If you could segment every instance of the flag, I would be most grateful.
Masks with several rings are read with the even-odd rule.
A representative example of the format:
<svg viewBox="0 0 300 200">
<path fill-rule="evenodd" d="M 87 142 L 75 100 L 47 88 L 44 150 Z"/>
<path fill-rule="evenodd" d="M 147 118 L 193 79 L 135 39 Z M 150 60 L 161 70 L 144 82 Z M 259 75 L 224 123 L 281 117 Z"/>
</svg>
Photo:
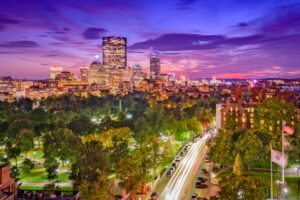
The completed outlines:
<svg viewBox="0 0 300 200">
<path fill-rule="evenodd" d="M 294 128 L 290 126 L 286 125 L 284 125 L 283 128 L 283 132 L 287 134 L 288 135 L 293 135 L 294 133 Z"/>
<path fill-rule="evenodd" d="M 281 166 L 286 167 L 288 163 L 288 157 L 287 155 L 283 156 L 283 154 L 281 152 L 271 149 L 271 161 Z"/>
</svg>

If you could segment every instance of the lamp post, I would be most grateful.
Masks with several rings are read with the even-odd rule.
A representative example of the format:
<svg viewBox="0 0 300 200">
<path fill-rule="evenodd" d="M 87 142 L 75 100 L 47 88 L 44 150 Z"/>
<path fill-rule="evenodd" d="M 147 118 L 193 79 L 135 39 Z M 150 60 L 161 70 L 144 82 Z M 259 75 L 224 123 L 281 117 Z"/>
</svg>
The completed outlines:
<svg viewBox="0 0 300 200">
<path fill-rule="evenodd" d="M 35 161 L 36 151 L 34 151 L 33 153 L 34 159 L 34 163 Z"/>
</svg>

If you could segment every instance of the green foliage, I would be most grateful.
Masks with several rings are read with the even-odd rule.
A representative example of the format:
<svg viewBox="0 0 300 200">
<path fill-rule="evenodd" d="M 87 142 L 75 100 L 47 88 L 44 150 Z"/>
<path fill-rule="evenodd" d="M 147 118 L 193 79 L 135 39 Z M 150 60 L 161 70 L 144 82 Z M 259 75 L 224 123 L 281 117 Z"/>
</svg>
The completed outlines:
<svg viewBox="0 0 300 200">
<path fill-rule="evenodd" d="M 280 148 L 281 144 L 280 142 L 282 122 L 287 122 L 285 123 L 290 124 L 295 123 L 296 110 L 294 106 L 291 104 L 285 102 L 285 100 L 277 98 L 272 98 L 264 100 L 264 102 L 260 104 L 257 111 L 255 115 L 255 123 L 254 123 L 258 129 L 268 133 L 272 136 L 272 142 L 274 147 L 274 145 Z"/>
<path fill-rule="evenodd" d="M 13 166 L 12 168 L 11 166 L 11 171 L 10 176 L 14 178 L 17 178 L 19 176 L 20 172 L 18 167 L 17 166 Z"/>
<path fill-rule="evenodd" d="M 76 157 L 75 163 L 72 166 L 72 171 L 70 177 L 74 182 L 75 186 L 79 186 L 83 180 L 90 181 L 92 182 L 97 180 L 99 175 L 99 172 L 104 173 L 108 173 L 110 167 L 108 154 L 108 150 L 104 148 L 103 144 L 98 141 L 91 141 L 82 145 L 79 152 Z"/>
<path fill-rule="evenodd" d="M 103 200 L 103 199 L 107 200 L 112 199 L 112 197 L 110 193 L 111 185 L 111 181 L 105 173 L 102 173 L 100 172 L 97 180 L 95 181 L 91 181 L 83 180 L 80 185 L 79 188 L 79 190 L 81 198 L 91 200 Z"/>
<path fill-rule="evenodd" d="M 24 161 L 22 163 L 21 169 L 23 173 L 27 174 L 27 176 L 34 167 L 34 163 L 29 159 L 24 159 Z"/>
<path fill-rule="evenodd" d="M 187 120 L 187 126 L 188 130 L 193 134 L 191 135 L 197 135 L 202 133 L 203 132 L 203 128 L 202 124 L 198 121 L 196 117 L 193 117 Z"/>
<path fill-rule="evenodd" d="M 267 195 L 265 188 L 265 185 L 260 181 L 256 179 L 250 177 L 238 176 L 230 176 L 226 178 L 223 178 L 220 184 L 221 188 L 220 195 L 220 199 L 223 200 L 238 200 L 242 199 L 245 200 L 262 199 L 266 199 Z"/>
<path fill-rule="evenodd" d="M 236 153 L 237 151 L 239 156 L 240 155 L 243 161 L 243 162 L 248 168 L 250 171 L 250 167 L 258 161 L 263 158 L 264 152 L 263 144 L 262 143 L 258 136 L 252 131 L 249 131 L 245 132 L 239 137 L 237 142 L 235 142 L 234 146 Z"/>
<path fill-rule="evenodd" d="M 239 154 L 237 154 L 235 158 L 235 159 L 233 167 L 233 175 L 237 176 L 241 176 L 243 174 L 244 170 L 243 164 L 241 158 Z"/>
</svg>

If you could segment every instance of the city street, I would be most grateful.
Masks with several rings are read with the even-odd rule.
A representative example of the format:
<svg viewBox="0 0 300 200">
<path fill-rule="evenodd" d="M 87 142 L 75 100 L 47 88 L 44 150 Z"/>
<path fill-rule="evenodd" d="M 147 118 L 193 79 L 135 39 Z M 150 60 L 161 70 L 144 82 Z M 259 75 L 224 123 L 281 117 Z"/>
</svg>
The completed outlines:
<svg viewBox="0 0 300 200">
<path fill-rule="evenodd" d="M 201 163 L 205 157 L 207 151 L 206 142 L 208 138 L 208 135 L 205 136 L 192 144 L 187 153 L 178 164 L 177 168 L 171 177 L 166 177 L 164 174 L 154 190 L 159 193 L 159 200 L 174 200 L 185 199 L 187 190 L 191 185 L 194 177 L 196 174 Z"/>
</svg>

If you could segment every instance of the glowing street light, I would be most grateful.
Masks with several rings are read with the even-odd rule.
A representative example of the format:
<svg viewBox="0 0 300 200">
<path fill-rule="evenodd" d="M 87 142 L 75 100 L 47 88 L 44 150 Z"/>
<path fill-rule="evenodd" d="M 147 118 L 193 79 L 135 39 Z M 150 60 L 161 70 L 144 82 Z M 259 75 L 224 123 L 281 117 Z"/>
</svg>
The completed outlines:
<svg viewBox="0 0 300 200">
<path fill-rule="evenodd" d="M 133 118 L 131 117 L 133 117 L 131 113 L 127 113 L 129 114 L 126 114 L 126 119 L 128 119 L 129 120 Z"/>
</svg>

